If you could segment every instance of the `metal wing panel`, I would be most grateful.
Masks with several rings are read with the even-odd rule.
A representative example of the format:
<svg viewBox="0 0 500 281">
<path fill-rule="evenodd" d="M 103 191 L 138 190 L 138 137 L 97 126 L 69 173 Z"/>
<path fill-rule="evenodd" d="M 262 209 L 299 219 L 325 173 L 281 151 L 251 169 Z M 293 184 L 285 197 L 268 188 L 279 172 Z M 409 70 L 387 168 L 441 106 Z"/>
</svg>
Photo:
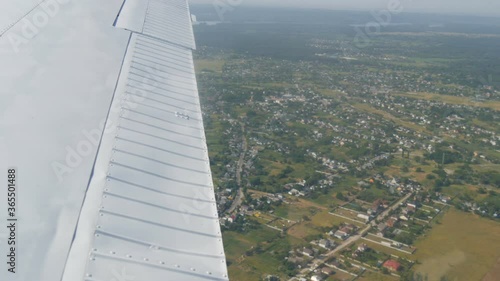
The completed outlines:
<svg viewBox="0 0 500 281">
<path fill-rule="evenodd" d="M 171 42 L 194 49 L 195 48 L 194 37 L 191 25 L 191 19 L 189 9 L 186 1 L 180 0 L 150 0 L 145 22 L 144 27 L 144 33 Z"/>
<path fill-rule="evenodd" d="M 0 36 L 1 36 L 30 13 L 36 9 L 44 0 L 20 0 L 18 1 L 3 1 L 2 6 L 0 10 Z"/>
<path fill-rule="evenodd" d="M 122 11 L 118 17 L 116 26 L 152 37 L 191 49 L 195 49 L 195 42 L 193 32 L 191 25 L 191 17 L 188 4 L 186 0 L 127 0 L 124 4 Z"/>
<path fill-rule="evenodd" d="M 109 116 L 95 167 L 95 174 L 91 182 L 80 220 L 81 227 L 78 231 L 63 280 L 78 280 L 85 276 L 89 280 L 105 280 L 125 270 L 125 274 L 150 281 L 177 280 L 228 280 L 227 272 L 204 131 L 191 51 L 183 47 L 144 35 L 133 33 Z"/>
<path fill-rule="evenodd" d="M 140 0 L 125 0 L 123 6 L 121 10 L 114 26 L 122 28 L 132 31 L 140 33 L 143 31 L 144 21 L 143 17 L 136 16 L 138 15 L 146 13 L 148 8 L 148 1 Z"/>
</svg>

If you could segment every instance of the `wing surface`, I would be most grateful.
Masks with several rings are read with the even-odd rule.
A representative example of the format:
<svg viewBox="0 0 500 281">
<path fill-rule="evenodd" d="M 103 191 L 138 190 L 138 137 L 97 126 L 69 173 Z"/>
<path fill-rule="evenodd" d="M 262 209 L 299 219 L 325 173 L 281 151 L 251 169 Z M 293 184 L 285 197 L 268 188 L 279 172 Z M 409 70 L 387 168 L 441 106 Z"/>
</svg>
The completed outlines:
<svg viewBox="0 0 500 281">
<path fill-rule="evenodd" d="M 36 21 L 41 13 L 47 13 L 43 2 L 27 1 L 4 23 L 5 31 L 0 40 L 0 58 L 4 67 L 0 74 L 1 90 L 0 150 L 3 168 L 15 165 L 23 172 L 24 200 L 20 231 L 19 255 L 25 264 L 13 280 L 93 280 L 97 281 L 182 280 L 228 280 L 226 264 L 213 187 L 192 55 L 195 45 L 187 0 L 111 0 L 105 3 L 97 0 L 66 2 L 57 7 L 57 13 L 49 16 L 47 22 L 39 26 Z M 0 232 L 0 241 L 7 236 Z"/>
</svg>

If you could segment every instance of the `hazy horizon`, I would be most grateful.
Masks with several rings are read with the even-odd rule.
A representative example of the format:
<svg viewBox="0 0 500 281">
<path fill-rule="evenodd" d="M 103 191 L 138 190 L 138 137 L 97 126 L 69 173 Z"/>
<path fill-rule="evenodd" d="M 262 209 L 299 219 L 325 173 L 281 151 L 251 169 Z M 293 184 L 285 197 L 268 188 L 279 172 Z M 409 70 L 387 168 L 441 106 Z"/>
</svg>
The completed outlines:
<svg viewBox="0 0 500 281">
<path fill-rule="evenodd" d="M 240 6 L 238 5 L 249 6 L 284 7 L 315 9 L 345 10 L 374 11 L 387 10 L 390 5 L 394 5 L 399 6 L 402 12 L 426 13 L 445 14 L 487 16 L 500 16 L 500 1 L 486 0 L 479 0 L 474 2 L 459 0 L 420 0 L 416 1 L 410 0 L 350 0 L 349 2 L 338 0 L 311 0 L 307 1 L 301 0 L 188 0 L 192 4 L 209 4 L 222 7 L 225 5 Z"/>
</svg>

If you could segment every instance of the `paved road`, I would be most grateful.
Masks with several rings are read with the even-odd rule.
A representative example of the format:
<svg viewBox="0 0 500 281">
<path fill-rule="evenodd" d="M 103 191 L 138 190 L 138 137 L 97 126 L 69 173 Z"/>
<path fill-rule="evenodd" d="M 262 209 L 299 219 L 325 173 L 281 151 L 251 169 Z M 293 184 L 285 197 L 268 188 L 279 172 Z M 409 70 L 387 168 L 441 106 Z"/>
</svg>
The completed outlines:
<svg viewBox="0 0 500 281">
<path fill-rule="evenodd" d="M 241 185 L 241 174 L 244 162 L 244 158 L 248 148 L 248 145 L 245 134 L 245 128 L 244 124 L 241 124 L 242 128 L 242 135 L 243 150 L 238 161 L 236 172 L 236 178 L 239 189 L 235 198 L 232 204 L 226 213 L 230 214 L 234 212 L 242 203 L 244 198 L 243 188 Z"/>
<path fill-rule="evenodd" d="M 409 193 L 403 197 L 390 207 L 377 216 L 376 220 L 381 220 L 385 218 L 390 212 L 398 208 L 400 204 L 408 199 L 412 194 L 413 193 Z M 372 222 L 372 225 L 374 225 L 375 221 L 374 219 Z"/>
<path fill-rule="evenodd" d="M 350 237 L 347 239 L 340 245 L 331 251 L 327 253 L 324 255 L 325 257 L 321 259 L 321 258 L 314 259 L 312 262 L 313 266 L 308 268 L 305 268 L 301 270 L 299 275 L 304 275 L 318 268 L 320 266 L 319 265 L 323 264 L 325 260 L 334 255 L 338 252 L 344 249 L 361 238 L 366 232 L 368 232 L 371 226 L 369 225 L 368 225 L 358 234 Z M 293 277 L 292 279 L 289 280 L 293 280 Z"/>
</svg>

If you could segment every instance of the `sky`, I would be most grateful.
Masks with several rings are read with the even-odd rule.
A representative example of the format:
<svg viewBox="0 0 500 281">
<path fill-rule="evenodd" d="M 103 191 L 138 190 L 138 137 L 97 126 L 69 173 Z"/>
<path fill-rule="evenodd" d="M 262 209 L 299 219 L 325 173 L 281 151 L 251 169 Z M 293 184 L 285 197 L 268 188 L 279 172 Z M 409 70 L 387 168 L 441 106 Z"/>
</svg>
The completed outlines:
<svg viewBox="0 0 500 281">
<path fill-rule="evenodd" d="M 400 3 L 404 12 L 423 12 L 428 13 L 451 14 L 483 15 L 486 16 L 500 16 L 500 0 L 188 0 L 192 4 L 200 3 L 207 4 L 224 4 L 236 6 L 240 5 L 253 6 L 274 6 L 306 8 L 316 8 L 338 10 L 365 10 L 376 11 L 385 10 L 393 2 Z"/>
</svg>

